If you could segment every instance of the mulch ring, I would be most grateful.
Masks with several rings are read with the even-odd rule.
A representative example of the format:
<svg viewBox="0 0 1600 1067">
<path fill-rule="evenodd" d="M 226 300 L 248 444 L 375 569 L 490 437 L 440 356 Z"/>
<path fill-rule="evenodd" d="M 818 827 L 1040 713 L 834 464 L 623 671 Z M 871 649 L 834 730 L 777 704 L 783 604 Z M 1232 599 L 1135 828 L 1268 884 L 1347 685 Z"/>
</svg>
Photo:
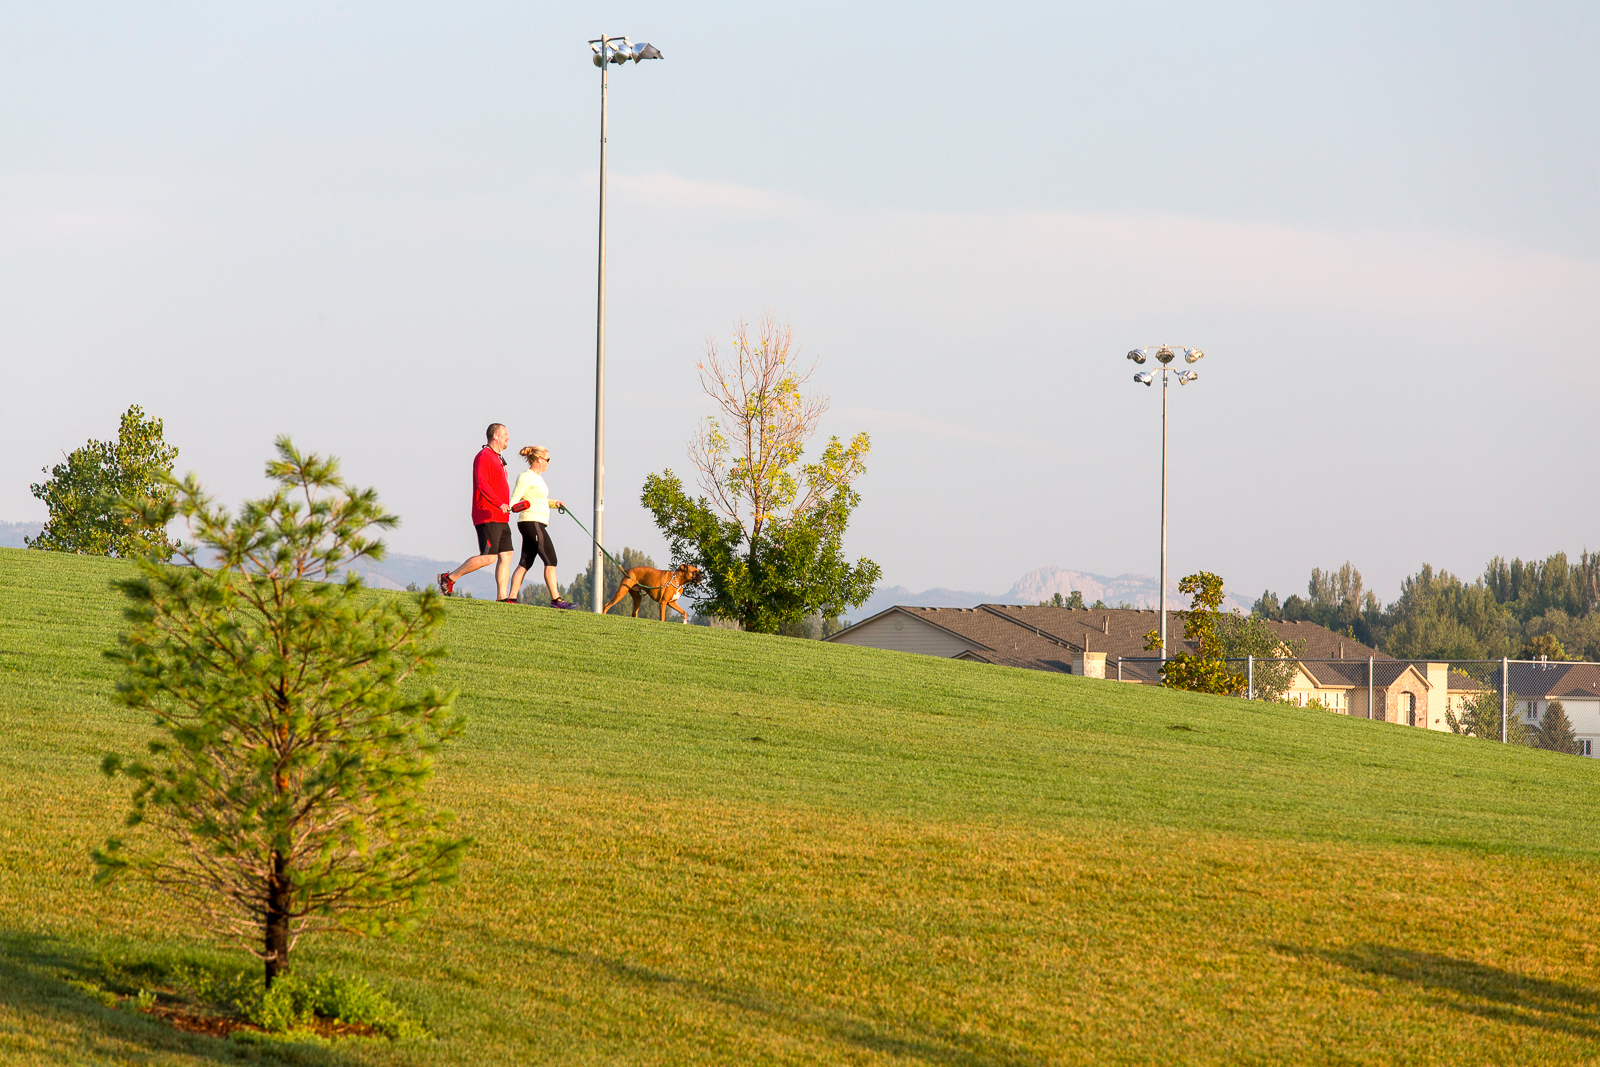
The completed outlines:
<svg viewBox="0 0 1600 1067">
<path fill-rule="evenodd" d="M 264 1028 L 237 1017 L 209 1013 L 186 1006 L 158 1004 L 140 1010 L 144 1013 L 161 1019 L 178 1030 L 224 1038 L 238 1031 L 266 1033 Z M 378 1031 L 369 1025 L 315 1018 L 308 1025 L 296 1029 L 302 1032 L 308 1031 L 320 1037 L 327 1038 L 356 1036 L 365 1037 L 381 1036 Z"/>
</svg>

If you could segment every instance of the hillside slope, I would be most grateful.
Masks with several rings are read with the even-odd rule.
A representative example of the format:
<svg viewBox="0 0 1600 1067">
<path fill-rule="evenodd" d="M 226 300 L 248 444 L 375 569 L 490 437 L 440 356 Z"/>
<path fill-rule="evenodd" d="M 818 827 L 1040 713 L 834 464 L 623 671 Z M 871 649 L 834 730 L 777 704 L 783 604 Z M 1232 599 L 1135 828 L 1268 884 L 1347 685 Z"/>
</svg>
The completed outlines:
<svg viewBox="0 0 1600 1067">
<path fill-rule="evenodd" d="M 295 965 L 367 974 L 426 1020 L 435 1036 L 420 1042 L 285 1046 L 280 1055 L 303 1063 L 636 1063 L 1591 1062 L 1600 1048 L 1600 887 L 1594 762 L 1319 713 L 811 642 L 482 602 L 452 604 L 444 681 L 458 688 L 471 725 L 442 760 L 432 793 L 477 839 L 460 885 L 439 894 L 422 928 L 403 941 L 308 940 Z M 235 1046 L 99 1007 L 67 983 L 100 956 L 238 952 L 196 928 L 180 909 L 131 885 L 90 889 L 87 849 L 117 829 L 127 792 L 96 773 L 100 753 L 141 747 L 149 726 L 106 700 L 113 668 L 99 656 L 121 621 L 108 581 L 125 563 L 0 549 L 0 1061 L 33 1063 L 230 1061 Z"/>
</svg>

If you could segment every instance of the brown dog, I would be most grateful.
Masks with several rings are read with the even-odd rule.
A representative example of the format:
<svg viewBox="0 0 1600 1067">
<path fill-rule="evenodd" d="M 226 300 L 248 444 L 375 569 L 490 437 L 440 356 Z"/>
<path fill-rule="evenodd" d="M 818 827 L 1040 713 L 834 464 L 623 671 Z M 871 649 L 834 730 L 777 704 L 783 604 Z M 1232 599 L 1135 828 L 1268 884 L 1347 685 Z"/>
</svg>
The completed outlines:
<svg viewBox="0 0 1600 1067">
<path fill-rule="evenodd" d="M 660 621 L 665 621 L 668 608 L 679 612 L 686 624 L 689 620 L 689 614 L 675 602 L 684 588 L 700 581 L 700 571 L 696 566 L 686 564 L 672 571 L 643 567 L 628 570 L 618 590 L 601 611 L 605 614 L 626 595 L 631 595 L 633 602 L 632 616 L 638 619 L 643 595 L 647 594 L 660 605 Z"/>
</svg>

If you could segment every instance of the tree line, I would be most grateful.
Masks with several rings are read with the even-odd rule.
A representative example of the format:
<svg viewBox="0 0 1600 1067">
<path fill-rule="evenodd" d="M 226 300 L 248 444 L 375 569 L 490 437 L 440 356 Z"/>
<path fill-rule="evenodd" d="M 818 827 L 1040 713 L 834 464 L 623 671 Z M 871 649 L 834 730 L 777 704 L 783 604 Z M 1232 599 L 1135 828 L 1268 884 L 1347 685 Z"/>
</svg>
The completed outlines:
<svg viewBox="0 0 1600 1067">
<path fill-rule="evenodd" d="M 1253 603 L 1252 615 L 1263 619 L 1314 622 L 1404 659 L 1495 659 L 1501 657 L 1600 660 L 1600 554 L 1584 551 L 1574 560 L 1561 551 L 1543 560 L 1492 558 L 1480 576 L 1470 582 L 1427 564 L 1403 581 L 1399 598 L 1384 606 L 1364 584 L 1360 572 L 1348 561 L 1335 571 L 1313 568 L 1305 597 L 1295 593 L 1282 600 L 1269 589 Z"/>
</svg>

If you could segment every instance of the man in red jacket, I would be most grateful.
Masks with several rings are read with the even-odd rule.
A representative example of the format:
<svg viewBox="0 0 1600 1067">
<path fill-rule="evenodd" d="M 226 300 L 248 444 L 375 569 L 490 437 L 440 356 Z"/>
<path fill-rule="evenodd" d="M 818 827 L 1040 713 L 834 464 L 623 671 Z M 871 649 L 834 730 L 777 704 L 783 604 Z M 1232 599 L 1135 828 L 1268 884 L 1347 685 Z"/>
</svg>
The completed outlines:
<svg viewBox="0 0 1600 1067">
<path fill-rule="evenodd" d="M 462 577 L 491 564 L 496 564 L 497 600 L 509 602 L 508 593 L 514 550 L 513 538 L 510 527 L 510 491 L 502 455 L 509 441 L 508 431 L 502 423 L 492 423 L 486 431 L 487 443 L 477 454 L 473 463 L 473 497 L 471 514 L 477 537 L 478 554 L 468 559 L 452 572 L 440 573 L 437 577 L 438 586 L 445 595 L 451 595 L 455 582 Z"/>
</svg>

